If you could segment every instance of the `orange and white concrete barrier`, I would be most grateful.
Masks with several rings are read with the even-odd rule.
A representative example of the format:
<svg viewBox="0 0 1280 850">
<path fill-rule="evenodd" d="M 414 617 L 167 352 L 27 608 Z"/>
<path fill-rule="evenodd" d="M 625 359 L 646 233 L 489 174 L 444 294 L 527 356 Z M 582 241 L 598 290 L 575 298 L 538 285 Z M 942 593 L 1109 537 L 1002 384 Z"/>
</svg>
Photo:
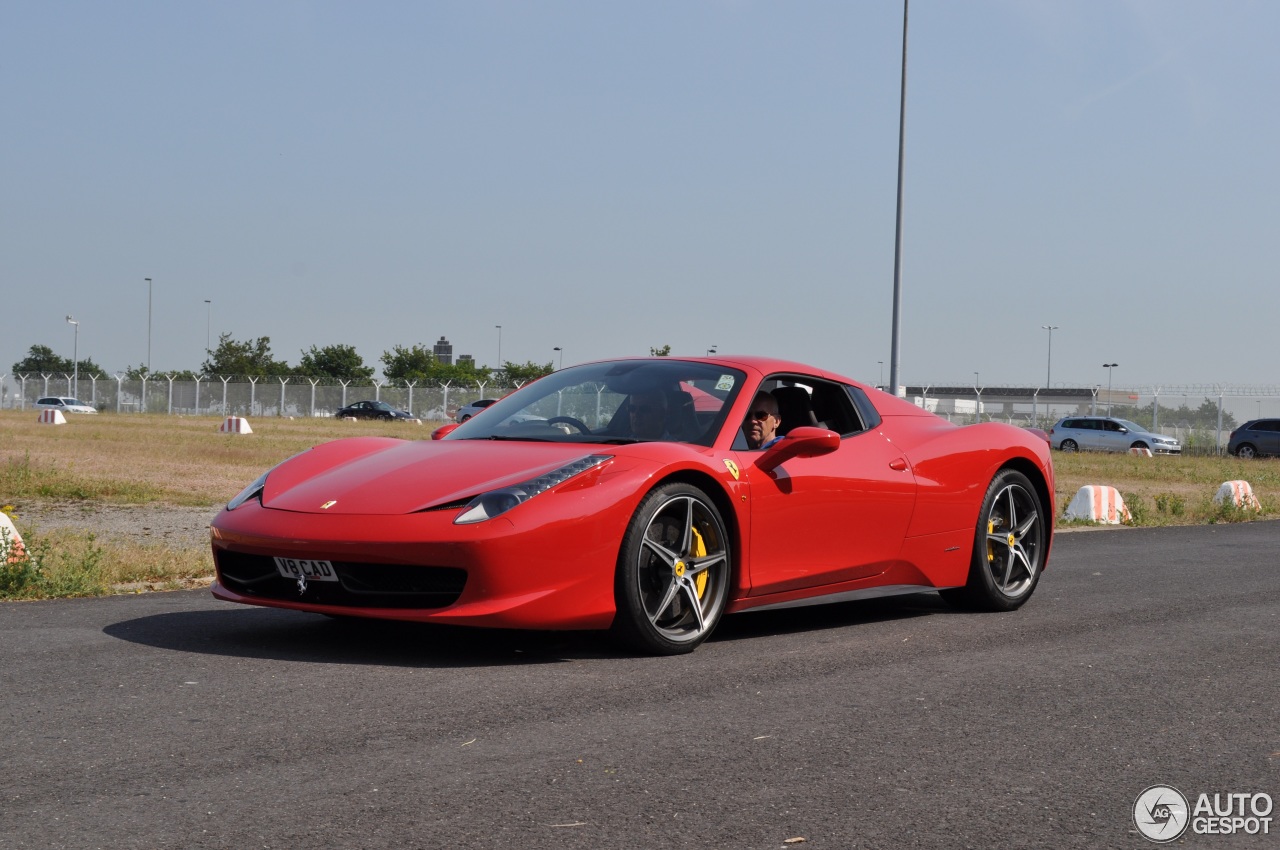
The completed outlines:
<svg viewBox="0 0 1280 850">
<path fill-rule="evenodd" d="M 9 517 L 0 511 L 0 560 L 12 564 L 21 560 L 26 554 L 25 545 L 19 533 Z M 44 411 L 49 412 L 60 413 L 60 411 Z"/>
<path fill-rule="evenodd" d="M 65 425 L 67 421 L 62 411 L 54 409 L 45 409 L 40 411 L 38 422 L 42 424 Z"/>
<path fill-rule="evenodd" d="M 1088 485 L 1081 487 L 1066 509 L 1065 518 L 1076 519 L 1114 525 L 1132 522 L 1131 514 L 1118 490 L 1114 487 L 1101 485 Z"/>
<path fill-rule="evenodd" d="M 220 425 L 219 429 L 221 433 L 244 434 L 249 434 L 253 433 L 248 420 L 242 417 L 227 417 L 224 422 Z"/>
<path fill-rule="evenodd" d="M 1149 448 L 1141 447 L 1131 447 L 1129 450 L 1129 454 L 1137 456 L 1148 457 L 1153 457 L 1153 453 Z"/>
<path fill-rule="evenodd" d="M 1260 512 L 1262 508 L 1249 483 L 1242 480 L 1226 481 L 1221 484 L 1214 498 L 1214 503 L 1219 505 L 1229 501 L 1238 508 L 1254 510 Z"/>
</svg>

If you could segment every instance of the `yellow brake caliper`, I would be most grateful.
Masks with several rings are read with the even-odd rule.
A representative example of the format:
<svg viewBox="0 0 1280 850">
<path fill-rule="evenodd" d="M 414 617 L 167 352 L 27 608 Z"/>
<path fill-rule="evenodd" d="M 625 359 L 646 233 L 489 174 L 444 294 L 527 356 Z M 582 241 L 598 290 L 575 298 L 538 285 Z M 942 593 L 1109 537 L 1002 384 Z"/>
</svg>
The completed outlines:
<svg viewBox="0 0 1280 850">
<path fill-rule="evenodd" d="M 993 520 L 989 519 L 988 524 L 988 541 L 987 545 L 988 555 L 988 561 L 993 563 L 995 556 L 990 539 L 990 535 L 994 533 L 995 525 Z"/>
<path fill-rule="evenodd" d="M 697 529 L 691 527 L 692 536 L 690 556 L 695 559 L 707 556 L 705 544 L 701 535 Z M 708 580 L 708 573 L 705 569 L 697 575 L 695 582 L 699 599 L 703 596 Z"/>
</svg>

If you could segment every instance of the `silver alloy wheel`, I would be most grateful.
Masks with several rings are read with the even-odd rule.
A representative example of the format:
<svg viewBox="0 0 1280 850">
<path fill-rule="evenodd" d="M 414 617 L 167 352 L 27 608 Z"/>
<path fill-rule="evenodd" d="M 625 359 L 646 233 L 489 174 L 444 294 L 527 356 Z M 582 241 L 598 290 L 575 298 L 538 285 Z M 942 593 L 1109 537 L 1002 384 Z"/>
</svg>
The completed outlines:
<svg viewBox="0 0 1280 850">
<path fill-rule="evenodd" d="M 996 494 L 987 517 L 987 553 L 986 566 L 996 590 L 1010 599 L 1017 599 L 1029 592 L 1035 583 L 1041 560 L 1041 548 L 1043 537 L 1037 499 L 1020 482 L 1008 483 Z"/>
<path fill-rule="evenodd" d="M 1073 440 L 1067 439 L 1062 442 L 1060 446 L 1060 450 L 1068 453 L 1077 451 L 1078 447 L 1077 443 Z"/>
<path fill-rule="evenodd" d="M 678 643 L 701 640 L 717 622 L 727 597 L 729 570 L 727 536 L 718 512 L 700 498 L 684 493 L 671 496 L 654 511 L 643 536 L 635 565 L 640 601 L 651 628 L 664 639 Z"/>
<path fill-rule="evenodd" d="M 1256 457 L 1256 450 L 1251 444 L 1242 444 L 1237 451 L 1237 457 L 1244 459 L 1252 459 Z"/>
</svg>

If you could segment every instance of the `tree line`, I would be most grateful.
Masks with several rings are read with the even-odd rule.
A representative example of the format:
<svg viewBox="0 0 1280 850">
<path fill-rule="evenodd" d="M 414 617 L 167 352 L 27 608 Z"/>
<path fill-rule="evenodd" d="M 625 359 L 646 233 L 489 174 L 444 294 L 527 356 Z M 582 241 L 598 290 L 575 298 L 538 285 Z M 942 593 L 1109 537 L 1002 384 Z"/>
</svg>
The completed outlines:
<svg viewBox="0 0 1280 850">
<path fill-rule="evenodd" d="M 124 376 L 131 380 L 160 376 L 177 380 L 195 380 L 201 376 L 285 377 L 289 376 L 352 381 L 371 381 L 376 371 L 349 345 L 312 346 L 301 354 L 298 364 L 292 365 L 272 354 L 269 337 L 240 340 L 225 332 L 215 349 L 210 350 L 198 373 L 188 370 L 157 370 L 151 374 L 144 363 L 127 369 Z M 525 383 L 554 371 L 552 361 L 544 364 L 505 362 L 497 369 L 467 361 L 449 364 L 438 361 L 432 349 L 421 343 L 407 347 L 398 345 L 381 354 L 382 372 L 388 382 L 421 385 L 476 385 L 482 382 L 511 386 Z M 76 362 L 58 355 L 48 345 L 31 345 L 27 356 L 11 366 L 13 374 L 71 374 L 76 371 L 85 376 L 109 374 L 90 358 L 83 358 Z"/>
</svg>

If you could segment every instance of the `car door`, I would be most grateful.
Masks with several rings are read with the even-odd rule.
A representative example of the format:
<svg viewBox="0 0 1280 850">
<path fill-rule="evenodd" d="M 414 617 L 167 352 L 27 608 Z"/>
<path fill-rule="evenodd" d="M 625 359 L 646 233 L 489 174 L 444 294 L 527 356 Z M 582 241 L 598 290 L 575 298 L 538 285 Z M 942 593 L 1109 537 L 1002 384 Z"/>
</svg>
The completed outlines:
<svg viewBox="0 0 1280 850">
<path fill-rule="evenodd" d="M 843 582 L 880 574 L 898 558 L 915 502 L 915 480 L 902 453 L 877 430 L 862 430 L 862 420 L 840 385 L 815 385 L 815 396 L 827 393 L 820 424 L 843 434 L 838 449 L 826 455 L 789 459 L 772 471 L 758 465 L 767 453 L 741 451 L 738 462 L 749 486 L 750 595 L 755 596 Z"/>
<path fill-rule="evenodd" d="M 1280 455 L 1280 420 L 1272 420 L 1263 420 L 1257 424 L 1257 443 L 1259 453 L 1267 455 Z"/>
</svg>

